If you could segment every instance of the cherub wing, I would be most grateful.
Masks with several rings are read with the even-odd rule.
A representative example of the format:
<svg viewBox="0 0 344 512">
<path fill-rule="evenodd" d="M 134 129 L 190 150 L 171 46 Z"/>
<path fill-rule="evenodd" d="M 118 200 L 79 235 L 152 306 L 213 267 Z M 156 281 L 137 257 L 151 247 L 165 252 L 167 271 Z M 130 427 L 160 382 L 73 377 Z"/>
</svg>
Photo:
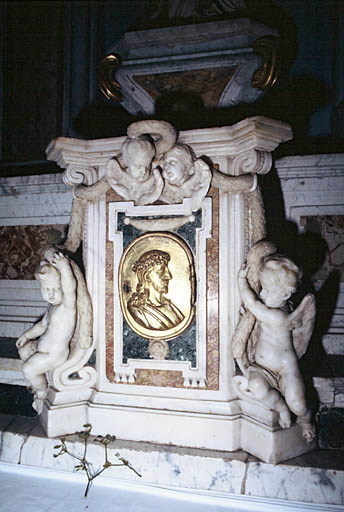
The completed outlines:
<svg viewBox="0 0 344 512">
<path fill-rule="evenodd" d="M 308 347 L 309 341 L 311 337 L 315 321 L 316 309 L 315 298 L 313 294 L 307 294 L 303 299 L 298 307 L 289 316 L 289 324 L 292 331 L 292 336 L 294 348 L 298 358 L 300 359 L 305 353 Z"/>
<path fill-rule="evenodd" d="M 152 175 L 142 187 L 142 193 L 139 198 L 136 202 L 139 205 L 153 204 L 160 196 L 163 188 L 164 183 L 159 169 L 156 166 L 152 171 Z"/>
<path fill-rule="evenodd" d="M 193 190 L 198 191 L 202 190 L 206 194 L 208 191 L 212 177 L 212 174 L 209 165 L 200 158 L 194 162 L 195 170 L 195 180 L 193 184 Z"/>
<path fill-rule="evenodd" d="M 112 157 L 109 161 L 106 166 L 106 179 L 109 184 L 114 191 L 119 195 L 126 200 L 131 200 L 131 190 L 133 183 L 132 179 L 126 171 L 121 167 L 120 163 L 116 157 Z"/>
<path fill-rule="evenodd" d="M 197 159 L 194 163 L 195 171 L 193 175 L 187 180 L 183 186 L 184 192 L 184 197 L 192 197 L 192 210 L 195 211 L 199 209 L 202 204 L 202 202 L 208 191 L 210 186 L 212 175 L 208 164 L 201 159 Z"/>
<path fill-rule="evenodd" d="M 256 320 L 250 311 L 245 311 L 241 316 L 236 327 L 232 337 L 231 344 L 232 351 L 234 359 L 244 359 L 247 349 L 247 344 L 250 337 L 255 324 Z"/>
<path fill-rule="evenodd" d="M 53 386 L 58 390 L 70 390 L 78 387 L 85 388 L 90 387 L 95 384 L 96 373 L 93 367 L 86 365 L 92 353 L 94 341 L 92 336 L 93 316 L 92 304 L 83 275 L 75 262 L 70 260 L 73 272 L 77 282 L 77 302 L 78 322 L 72 339 L 70 343 L 70 352 L 67 361 L 50 373 L 50 379 Z M 73 378 L 74 373 L 78 373 L 78 379 Z"/>
<path fill-rule="evenodd" d="M 109 161 L 106 166 L 106 176 L 108 181 L 111 185 L 116 184 L 122 184 L 125 180 L 127 174 L 122 168 L 117 158 L 113 157 Z"/>
<path fill-rule="evenodd" d="M 92 335 L 93 315 L 93 311 L 91 299 L 89 295 L 84 277 L 78 266 L 74 261 L 70 260 L 73 272 L 77 281 L 77 301 L 78 323 L 76 330 L 70 344 L 70 352 L 72 353 L 76 346 L 84 350 L 90 348 L 93 343 Z"/>
</svg>

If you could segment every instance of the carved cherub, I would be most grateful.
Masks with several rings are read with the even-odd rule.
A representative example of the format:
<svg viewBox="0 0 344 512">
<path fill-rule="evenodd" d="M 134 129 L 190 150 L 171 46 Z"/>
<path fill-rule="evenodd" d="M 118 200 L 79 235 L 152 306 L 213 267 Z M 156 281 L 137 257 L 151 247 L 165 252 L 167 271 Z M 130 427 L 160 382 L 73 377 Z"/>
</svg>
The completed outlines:
<svg viewBox="0 0 344 512">
<path fill-rule="evenodd" d="M 177 143 L 165 153 L 162 162 L 162 175 L 165 181 L 164 187 L 160 199 L 168 203 L 176 203 L 180 202 L 185 198 L 192 198 L 192 210 L 195 211 L 199 209 L 206 194 L 207 194 L 210 184 L 212 175 L 209 167 L 202 159 L 198 159 L 189 145 Z"/>
<path fill-rule="evenodd" d="M 107 163 L 106 171 L 107 181 L 114 190 L 122 197 L 126 200 L 133 200 L 136 204 L 141 205 L 152 203 L 158 199 L 161 193 L 163 186 L 163 181 L 159 170 L 156 166 L 152 167 L 156 151 L 153 139 L 148 135 L 142 135 L 136 138 L 127 138 L 122 147 L 122 166 L 119 158 L 113 158 Z"/>
<path fill-rule="evenodd" d="M 306 351 L 313 328 L 315 317 L 315 297 L 311 294 L 306 295 L 295 311 L 289 312 L 288 299 L 296 290 L 302 273 L 298 266 L 287 257 L 275 253 L 271 253 L 260 259 L 257 266 L 257 276 L 261 289 L 259 294 L 250 287 L 248 276 L 251 268 L 245 263 L 238 273 L 238 287 L 244 307 L 254 316 L 256 322 L 249 335 L 253 344 L 253 349 L 246 348 L 246 357 L 236 359 L 246 379 L 246 389 L 240 390 L 244 395 L 259 401 L 265 406 L 279 413 L 279 422 L 282 428 L 288 428 L 291 424 L 290 410 L 296 415 L 305 440 L 309 443 L 315 438 L 315 428 L 311 421 L 311 412 L 306 403 L 304 383 L 299 369 L 298 360 Z M 257 255 L 260 249 L 257 243 L 253 250 Z"/>
<path fill-rule="evenodd" d="M 45 260 L 41 261 L 40 265 L 35 275 L 36 279 L 40 282 L 42 297 L 51 304 L 41 320 L 19 337 L 16 343 L 20 357 L 24 361 L 22 371 L 29 382 L 34 395 L 33 408 L 40 414 L 42 410 L 43 401 L 47 394 L 48 385 L 46 373 L 53 370 L 63 364 L 67 360 L 69 353 L 69 345 L 75 331 L 77 322 L 76 291 L 76 281 L 69 260 L 60 252 L 50 252 Z"/>
</svg>

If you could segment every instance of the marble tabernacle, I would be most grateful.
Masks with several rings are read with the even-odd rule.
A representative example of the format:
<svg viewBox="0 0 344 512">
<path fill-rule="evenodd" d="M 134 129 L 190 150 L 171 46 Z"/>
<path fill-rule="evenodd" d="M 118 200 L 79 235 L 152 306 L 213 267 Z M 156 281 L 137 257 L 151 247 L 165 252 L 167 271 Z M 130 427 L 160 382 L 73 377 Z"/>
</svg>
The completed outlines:
<svg viewBox="0 0 344 512">
<path fill-rule="evenodd" d="M 200 24 L 195 12 L 193 14 L 181 23 L 172 16 L 169 26 L 139 30 L 131 30 L 125 33 L 121 39 L 113 44 L 100 66 L 100 78 L 101 90 L 108 99 L 121 100 L 121 104 L 129 113 L 136 114 L 143 113 L 148 116 L 154 116 L 160 107 L 178 108 L 197 98 L 197 105 L 202 104 L 205 108 L 228 107 L 244 103 L 254 103 L 275 83 L 279 70 L 278 31 L 246 16 L 219 20 L 205 16 Z"/>
<path fill-rule="evenodd" d="M 74 200 L 68 236 L 64 246 L 71 258 L 82 240 L 85 275 L 85 283 L 72 262 L 72 267 L 82 299 L 73 302 L 78 318 L 67 360 L 54 369 L 49 368 L 47 393 L 42 399 L 40 420 L 49 438 L 79 431 L 84 423 L 91 423 L 95 434 L 111 433 L 122 439 L 225 451 L 245 450 L 267 462 L 276 463 L 309 451 L 314 445 L 303 438 L 301 425 L 293 423 L 287 428 L 281 428 L 277 411 L 263 403 L 241 396 L 235 381 L 237 370 L 231 347 L 231 340 L 239 318 L 240 298 L 237 286 L 237 274 L 251 247 L 265 236 L 264 209 L 256 175 L 269 172 L 272 162 L 271 152 L 281 143 L 292 137 L 291 127 L 282 122 L 257 116 L 228 127 L 185 131 L 178 135 L 171 124 L 160 121 L 141 121 L 128 126 L 128 137 L 84 141 L 65 138 L 55 139 L 47 148 L 48 159 L 55 161 L 64 169 L 64 183 L 73 187 Z"/>
</svg>

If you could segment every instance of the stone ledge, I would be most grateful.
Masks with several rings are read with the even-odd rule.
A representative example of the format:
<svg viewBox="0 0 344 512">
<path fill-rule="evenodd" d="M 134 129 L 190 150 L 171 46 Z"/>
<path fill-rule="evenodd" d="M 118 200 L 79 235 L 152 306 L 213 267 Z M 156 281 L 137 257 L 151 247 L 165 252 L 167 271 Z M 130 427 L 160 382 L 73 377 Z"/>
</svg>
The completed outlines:
<svg viewBox="0 0 344 512">
<path fill-rule="evenodd" d="M 142 475 L 142 480 L 125 467 L 111 468 L 106 472 L 106 477 L 163 486 L 250 496 L 323 504 L 344 505 L 344 464 L 342 453 L 332 451 L 318 450 L 276 466 L 261 462 L 244 452 L 222 452 L 127 441 L 116 441 L 109 451 L 111 460 L 112 450 L 117 451 L 133 465 Z M 0 415 L 0 460 L 4 462 L 65 471 L 75 472 L 74 461 L 68 454 L 54 458 L 56 439 L 47 439 L 36 418 Z M 90 441 L 88 457 L 96 467 L 103 463 L 103 447 L 96 443 Z M 82 454 L 82 444 L 77 436 L 66 436 L 69 449 L 75 453 Z"/>
<path fill-rule="evenodd" d="M 99 512 L 99 510 L 109 510 L 113 511 L 134 510 L 138 512 L 162 510 L 166 512 L 172 512 L 176 510 L 204 512 L 234 511 L 259 512 L 290 512 L 294 510 L 298 512 L 342 512 L 343 507 L 334 505 L 309 504 L 284 500 L 261 498 L 210 491 L 200 491 L 183 488 L 171 488 L 108 478 L 103 476 L 95 481 L 86 501 L 83 496 L 85 489 L 85 476 L 81 474 L 70 473 L 56 470 L 35 468 L 31 466 L 17 465 L 0 462 L 0 475 L 3 492 L 1 505 L 4 510 L 27 510 L 28 505 L 31 510 L 52 510 L 58 512 L 87 510 L 89 512 Z"/>
</svg>

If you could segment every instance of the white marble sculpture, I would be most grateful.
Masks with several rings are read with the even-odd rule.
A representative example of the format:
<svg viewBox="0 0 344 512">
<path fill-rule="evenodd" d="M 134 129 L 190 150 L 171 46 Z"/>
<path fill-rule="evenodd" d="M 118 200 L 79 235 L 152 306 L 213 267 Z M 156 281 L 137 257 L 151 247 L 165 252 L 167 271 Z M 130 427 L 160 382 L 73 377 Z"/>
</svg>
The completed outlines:
<svg viewBox="0 0 344 512">
<path fill-rule="evenodd" d="M 46 374 L 60 366 L 67 360 L 69 353 L 69 345 L 76 328 L 77 318 L 77 297 L 76 290 L 77 284 L 69 260 L 60 252 L 50 252 L 45 255 L 45 259 L 41 261 L 35 276 L 40 283 L 42 296 L 50 305 L 47 311 L 41 320 L 19 337 L 16 343 L 20 357 L 24 361 L 22 371 L 29 382 L 34 395 L 33 408 L 40 414 L 42 410 L 43 400 L 47 397 L 48 383 Z"/>
<path fill-rule="evenodd" d="M 132 123 L 128 128 L 127 135 L 120 152 L 110 159 L 106 166 L 105 176 L 92 186 L 78 185 L 74 190 L 74 196 L 76 200 L 96 200 L 112 188 L 124 199 L 132 201 L 138 205 L 145 205 L 154 203 L 160 196 L 164 185 L 158 165 L 163 154 L 173 147 L 177 139 L 177 132 L 171 124 L 164 121 L 149 120 Z M 80 207 L 76 208 L 77 224 L 83 223 L 83 216 Z"/>
<path fill-rule="evenodd" d="M 169 204 L 181 202 L 185 198 L 191 198 L 192 202 L 191 206 L 192 211 L 196 211 L 200 208 L 201 204 L 209 189 L 212 175 L 208 164 L 201 159 L 196 157 L 191 147 L 185 144 L 177 143 L 171 149 L 164 154 L 162 162 L 162 175 L 164 179 L 164 187 L 160 199 Z"/>
<path fill-rule="evenodd" d="M 152 167 L 156 151 L 153 140 L 148 136 L 143 135 L 137 138 L 127 138 L 122 147 L 122 166 L 119 158 L 112 158 L 108 163 L 106 169 L 107 180 L 113 190 L 126 200 L 133 200 L 136 204 L 143 205 L 155 202 L 160 196 L 163 186 L 163 181 L 160 172 L 156 167 Z"/>
<path fill-rule="evenodd" d="M 313 328 L 315 316 L 315 300 L 312 294 L 306 295 L 296 309 L 291 312 L 287 301 L 297 289 L 302 272 L 298 266 L 288 258 L 275 252 L 275 247 L 269 242 L 261 241 L 254 245 L 249 252 L 247 263 L 243 264 L 238 275 L 238 287 L 245 310 L 234 335 L 232 344 L 233 352 L 243 373 L 244 377 L 235 378 L 240 394 L 261 403 L 266 407 L 279 413 L 279 423 L 283 429 L 291 426 L 291 412 L 295 414 L 301 427 L 303 436 L 309 444 L 315 438 L 315 428 L 311 421 L 311 412 L 306 403 L 304 383 L 299 369 L 298 360 L 306 351 Z"/>
</svg>

